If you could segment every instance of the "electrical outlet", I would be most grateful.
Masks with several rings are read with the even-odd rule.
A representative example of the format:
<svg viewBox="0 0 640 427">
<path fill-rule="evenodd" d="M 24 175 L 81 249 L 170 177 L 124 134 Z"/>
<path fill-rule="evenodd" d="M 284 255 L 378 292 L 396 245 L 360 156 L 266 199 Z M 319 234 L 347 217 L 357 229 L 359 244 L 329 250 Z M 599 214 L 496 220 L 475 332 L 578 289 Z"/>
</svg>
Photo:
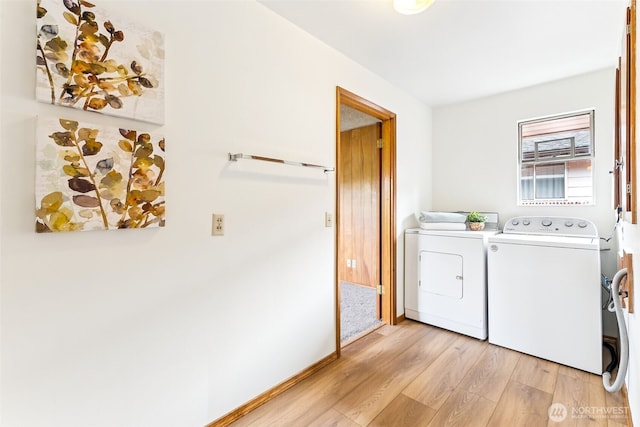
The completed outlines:
<svg viewBox="0 0 640 427">
<path fill-rule="evenodd" d="M 351 259 L 348 259 L 347 258 L 346 263 L 347 268 L 351 268 Z"/>
<path fill-rule="evenodd" d="M 222 214 L 213 214 L 212 217 L 212 235 L 215 236 L 220 236 L 224 235 L 224 215 Z"/>
<path fill-rule="evenodd" d="M 354 268 L 356 268 L 357 264 L 356 260 L 354 258 L 351 263 L 351 267 Z"/>
</svg>

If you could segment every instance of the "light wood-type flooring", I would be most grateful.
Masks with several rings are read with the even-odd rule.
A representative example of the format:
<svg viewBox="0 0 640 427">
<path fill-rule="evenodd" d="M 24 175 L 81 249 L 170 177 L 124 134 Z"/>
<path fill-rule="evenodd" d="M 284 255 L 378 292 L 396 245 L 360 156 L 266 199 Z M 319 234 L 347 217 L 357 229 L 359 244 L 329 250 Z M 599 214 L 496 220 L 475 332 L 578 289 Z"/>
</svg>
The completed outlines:
<svg viewBox="0 0 640 427">
<path fill-rule="evenodd" d="M 507 427 L 530 426 L 599 426 L 620 427 L 626 425 L 624 400 L 621 393 L 609 394 L 603 389 L 601 377 L 497 346 L 448 331 L 405 319 L 398 326 L 384 326 L 345 347 L 340 358 L 232 424 L 236 427 L 247 426 L 293 426 L 297 427 L 326 426 L 404 426 L 408 427 L 431 426 L 492 426 Z M 561 409 L 551 414 L 562 418 L 562 404 L 566 410 L 564 421 L 551 421 L 547 411 L 552 404 Z"/>
</svg>

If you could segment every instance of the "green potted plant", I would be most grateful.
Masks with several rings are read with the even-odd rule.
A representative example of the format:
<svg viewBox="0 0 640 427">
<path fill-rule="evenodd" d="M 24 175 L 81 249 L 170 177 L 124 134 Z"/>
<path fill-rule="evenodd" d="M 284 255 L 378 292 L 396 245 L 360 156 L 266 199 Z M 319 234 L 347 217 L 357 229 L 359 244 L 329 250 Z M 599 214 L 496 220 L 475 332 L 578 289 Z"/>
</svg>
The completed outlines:
<svg viewBox="0 0 640 427">
<path fill-rule="evenodd" d="M 468 223 L 470 229 L 474 231 L 480 231 L 484 229 L 484 224 L 486 220 L 486 216 L 483 215 L 478 212 L 474 211 L 468 214 L 466 219 Z"/>
</svg>

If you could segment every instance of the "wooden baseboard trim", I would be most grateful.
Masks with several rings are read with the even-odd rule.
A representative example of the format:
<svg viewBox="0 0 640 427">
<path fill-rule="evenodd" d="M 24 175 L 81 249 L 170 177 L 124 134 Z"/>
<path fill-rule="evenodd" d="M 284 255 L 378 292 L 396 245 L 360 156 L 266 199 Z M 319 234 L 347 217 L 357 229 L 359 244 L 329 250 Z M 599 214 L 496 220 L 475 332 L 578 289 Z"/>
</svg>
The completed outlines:
<svg viewBox="0 0 640 427">
<path fill-rule="evenodd" d="M 405 314 L 402 314 L 396 318 L 396 322 L 395 324 L 401 323 L 401 322 L 405 320 Z"/>
<path fill-rule="evenodd" d="M 205 427 L 222 427 L 227 426 L 249 413 L 303 380 L 337 359 L 337 352 L 334 352 L 290 378 L 271 389 L 261 394 L 255 398 L 225 415 L 210 423 Z"/>
<path fill-rule="evenodd" d="M 628 393 L 627 388 L 625 383 L 622 387 L 621 391 L 622 393 L 623 401 L 627 409 L 626 410 L 625 414 L 627 427 L 633 427 L 633 422 L 631 414 L 631 410 L 628 397 Z"/>
</svg>

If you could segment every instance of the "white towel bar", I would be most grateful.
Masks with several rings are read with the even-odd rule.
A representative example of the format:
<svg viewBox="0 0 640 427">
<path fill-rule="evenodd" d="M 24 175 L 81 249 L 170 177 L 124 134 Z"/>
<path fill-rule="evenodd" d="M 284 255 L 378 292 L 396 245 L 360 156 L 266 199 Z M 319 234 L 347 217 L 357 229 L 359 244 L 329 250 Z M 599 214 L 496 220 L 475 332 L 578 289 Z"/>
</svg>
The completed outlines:
<svg viewBox="0 0 640 427">
<path fill-rule="evenodd" d="M 309 163 L 289 161 L 285 160 L 267 157 L 262 156 L 250 155 L 246 155 L 241 153 L 233 154 L 229 153 L 229 161 L 236 161 L 239 159 L 247 159 L 265 161 L 284 164 L 295 166 L 299 166 L 306 167 L 323 169 L 324 173 L 335 171 L 336 168 L 319 165 Z"/>
</svg>

